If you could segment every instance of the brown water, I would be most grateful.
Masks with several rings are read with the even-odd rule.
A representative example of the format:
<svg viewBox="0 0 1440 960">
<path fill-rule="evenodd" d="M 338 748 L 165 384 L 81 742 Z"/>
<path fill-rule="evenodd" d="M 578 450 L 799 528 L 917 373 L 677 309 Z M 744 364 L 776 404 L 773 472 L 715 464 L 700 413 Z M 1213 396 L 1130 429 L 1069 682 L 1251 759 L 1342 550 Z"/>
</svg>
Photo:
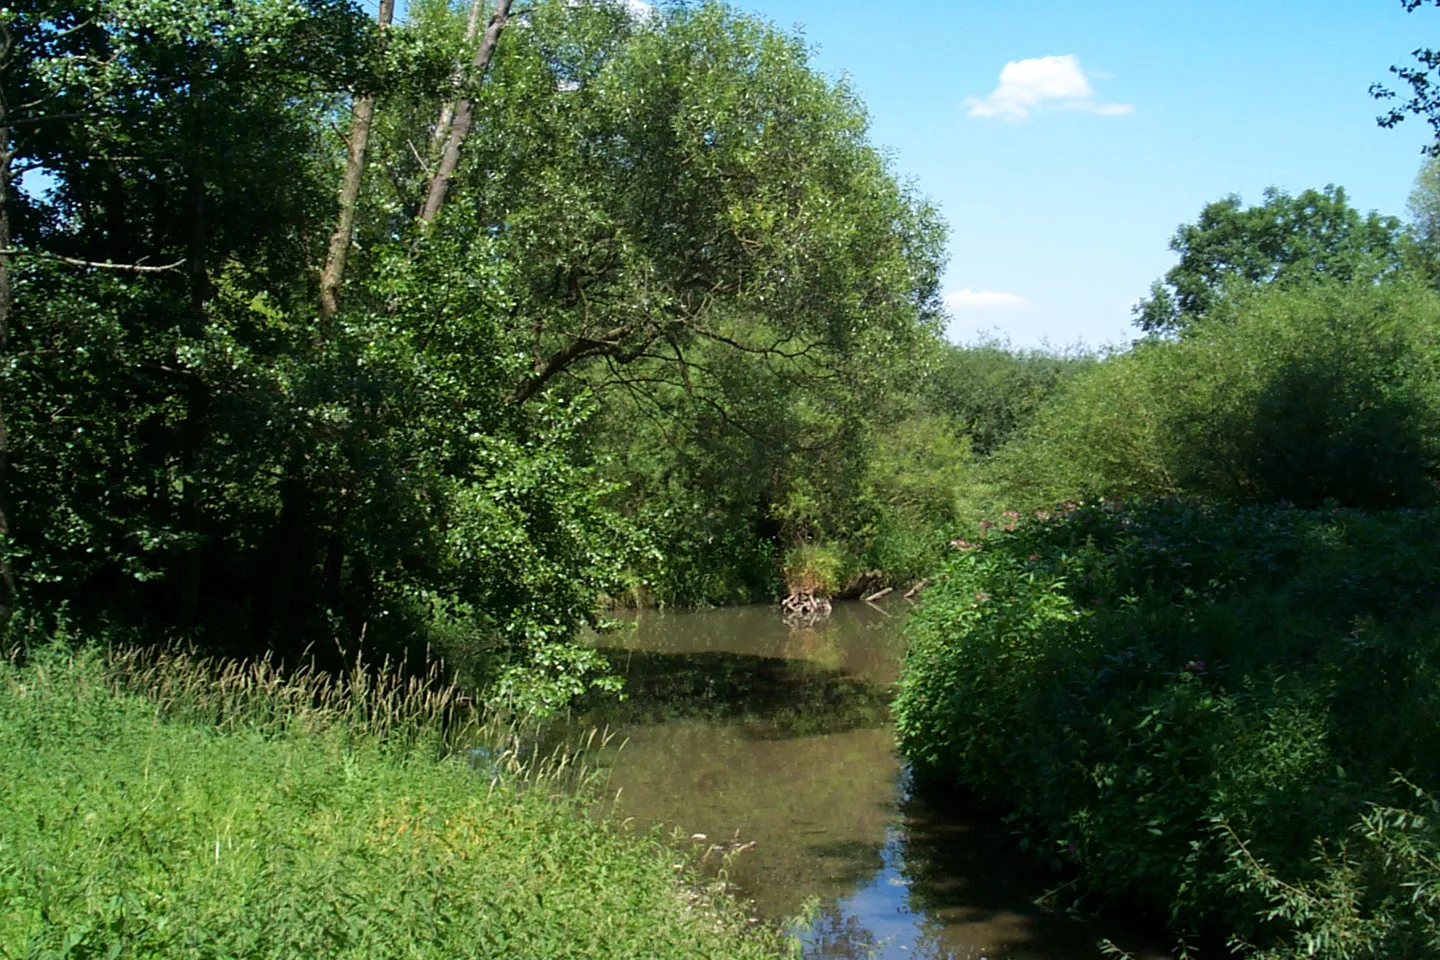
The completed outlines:
<svg viewBox="0 0 1440 960">
<path fill-rule="evenodd" d="M 1048 882 L 1017 856 L 1003 826 L 991 819 L 968 819 L 958 801 L 912 795 L 895 745 L 887 707 L 899 670 L 905 602 L 883 610 L 861 604 L 838 604 L 832 617 L 813 627 L 792 629 L 769 607 L 636 615 L 634 630 L 593 638 L 627 679 L 627 701 L 599 705 L 569 719 L 572 730 L 607 726 L 623 746 L 607 748 L 593 758 L 607 777 L 620 814 L 689 837 L 699 852 L 718 844 L 714 859 L 742 843 L 755 842 L 728 862 L 728 877 L 763 917 L 780 920 L 811 906 L 815 922 L 806 937 L 805 957 L 1066 960 L 1099 957 L 1098 941 L 1108 936 L 1145 959 L 1164 955 L 1136 947 L 1133 934 L 1045 912 L 1033 904 Z"/>
</svg>

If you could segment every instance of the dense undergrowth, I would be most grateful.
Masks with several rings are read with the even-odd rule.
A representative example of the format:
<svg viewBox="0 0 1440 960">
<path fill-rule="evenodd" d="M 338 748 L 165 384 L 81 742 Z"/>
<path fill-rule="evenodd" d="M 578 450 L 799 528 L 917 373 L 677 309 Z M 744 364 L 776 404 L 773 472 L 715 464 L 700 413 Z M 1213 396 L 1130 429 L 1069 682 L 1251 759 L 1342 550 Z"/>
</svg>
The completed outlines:
<svg viewBox="0 0 1440 960">
<path fill-rule="evenodd" d="M 1099 503 L 996 529 L 986 539 L 956 552 L 913 623 L 905 684 L 896 707 L 902 746 L 929 775 L 960 779 L 982 798 L 1014 809 L 1044 853 L 1081 866 L 1092 887 L 1166 908 L 1180 925 L 1269 938 L 1286 927 L 1259 920 L 1278 891 L 1264 880 L 1340 884 L 1315 898 L 1354 896 L 1358 913 L 1372 922 L 1389 915 L 1390 957 L 1440 937 L 1427 908 L 1411 900 L 1415 876 L 1360 839 L 1341 846 L 1360 817 L 1413 801 L 1409 783 L 1440 782 L 1440 571 L 1433 562 L 1440 515 L 1429 510 L 1376 513 L 1167 502 L 1124 508 Z M 1436 838 L 1427 805 L 1405 822 L 1432 851 Z"/>
<path fill-rule="evenodd" d="M 0 956 L 9 957 L 637 957 L 756 958 L 776 955 L 779 940 L 676 872 L 673 851 L 585 814 L 585 800 L 562 794 L 553 764 L 520 767 L 509 754 L 450 749 L 476 740 L 465 731 L 466 704 L 436 682 L 385 680 L 359 671 L 343 682 L 312 673 L 285 678 L 262 664 L 221 666 L 177 656 L 119 655 L 46 647 L 28 658 L 0 662 Z"/>
<path fill-rule="evenodd" d="M 975 495 L 997 519 L 962 529 L 913 623 L 897 712 L 902 749 L 927 776 L 955 782 L 1014 814 L 1028 847 L 1075 872 L 1077 891 L 1151 905 L 1168 914 L 1176 929 L 1218 937 L 1260 957 L 1411 958 L 1440 951 L 1440 828 L 1434 794 L 1440 784 L 1440 426 L 1440 297 L 1413 277 L 1366 283 L 1215 284 L 1205 314 L 1077 372 L 976 471 Z"/>
</svg>

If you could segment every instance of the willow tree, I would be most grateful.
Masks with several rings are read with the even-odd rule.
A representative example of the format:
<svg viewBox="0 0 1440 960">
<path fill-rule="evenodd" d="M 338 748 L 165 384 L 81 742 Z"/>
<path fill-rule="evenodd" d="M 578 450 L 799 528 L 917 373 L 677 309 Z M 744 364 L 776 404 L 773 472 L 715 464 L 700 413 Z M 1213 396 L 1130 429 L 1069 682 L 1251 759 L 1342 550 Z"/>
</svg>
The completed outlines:
<svg viewBox="0 0 1440 960">
<path fill-rule="evenodd" d="M 864 456 L 865 433 L 936 333 L 936 287 L 944 233 L 932 209 L 896 179 L 868 138 L 864 108 L 847 88 L 816 73 L 800 40 L 718 4 L 669 10 L 657 18 L 636 20 L 621 4 L 541 4 L 511 25 L 479 97 L 478 118 L 431 244 L 452 244 L 445 256 L 499 265 L 508 314 L 499 351 L 512 365 L 505 393 L 518 408 L 580 396 L 598 397 L 601 410 L 590 431 L 625 467 L 610 472 L 630 488 L 618 501 L 644 522 L 693 525 L 694 539 L 829 536 L 845 523 Z M 411 158 L 429 114 L 415 109 L 405 124 L 403 104 L 392 113 L 390 175 L 375 180 L 377 217 L 360 243 L 382 249 L 419 203 L 427 170 Z M 704 517 L 668 508 L 698 498 L 708 502 Z M 685 478 L 683 495 L 665 476 Z"/>
</svg>

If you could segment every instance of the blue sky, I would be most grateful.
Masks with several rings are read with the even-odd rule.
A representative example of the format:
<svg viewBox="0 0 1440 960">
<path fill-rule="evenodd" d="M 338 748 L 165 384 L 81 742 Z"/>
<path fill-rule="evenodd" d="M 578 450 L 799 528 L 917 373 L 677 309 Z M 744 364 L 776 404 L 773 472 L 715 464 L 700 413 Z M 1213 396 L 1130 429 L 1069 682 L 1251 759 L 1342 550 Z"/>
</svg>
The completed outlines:
<svg viewBox="0 0 1440 960">
<path fill-rule="evenodd" d="M 1412 119 L 1391 131 L 1375 125 L 1381 107 L 1366 91 L 1420 45 L 1440 46 L 1440 11 L 1428 6 L 1407 15 L 1399 0 L 1081 2 L 1077 0 L 876 3 L 845 0 L 741 0 L 740 5 L 788 29 L 798 26 L 815 49 L 813 63 L 832 77 L 846 74 L 871 111 L 873 139 L 941 210 L 951 226 L 950 261 L 944 285 L 953 305 L 950 337 L 963 342 L 994 330 L 1017 346 L 1126 343 L 1134 336 L 1128 308 L 1175 261 L 1167 243 L 1178 224 L 1193 220 L 1205 204 L 1233 192 L 1254 203 L 1270 184 L 1294 192 L 1333 183 L 1344 186 L 1358 208 L 1402 215 L 1430 128 Z"/>
</svg>

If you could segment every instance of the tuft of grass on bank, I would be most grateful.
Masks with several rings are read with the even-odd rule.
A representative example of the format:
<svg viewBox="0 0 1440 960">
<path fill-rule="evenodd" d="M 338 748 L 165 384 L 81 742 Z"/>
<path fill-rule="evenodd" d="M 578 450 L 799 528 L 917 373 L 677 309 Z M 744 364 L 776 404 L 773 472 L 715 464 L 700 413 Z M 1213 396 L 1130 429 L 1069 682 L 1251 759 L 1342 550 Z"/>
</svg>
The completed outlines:
<svg viewBox="0 0 1440 960">
<path fill-rule="evenodd" d="M 0 661 L 0 957 L 209 958 L 388 957 L 761 958 L 780 952 L 780 938 L 767 930 L 750 929 L 734 905 L 685 885 L 674 854 L 655 840 L 586 816 L 584 797 L 567 796 L 535 771 L 498 771 L 493 754 L 448 748 L 464 741 L 465 703 L 433 681 L 387 682 L 358 671 L 344 682 L 304 673 L 286 678 L 263 664 L 221 666 L 168 655 L 112 655 L 53 646 Z"/>
</svg>

